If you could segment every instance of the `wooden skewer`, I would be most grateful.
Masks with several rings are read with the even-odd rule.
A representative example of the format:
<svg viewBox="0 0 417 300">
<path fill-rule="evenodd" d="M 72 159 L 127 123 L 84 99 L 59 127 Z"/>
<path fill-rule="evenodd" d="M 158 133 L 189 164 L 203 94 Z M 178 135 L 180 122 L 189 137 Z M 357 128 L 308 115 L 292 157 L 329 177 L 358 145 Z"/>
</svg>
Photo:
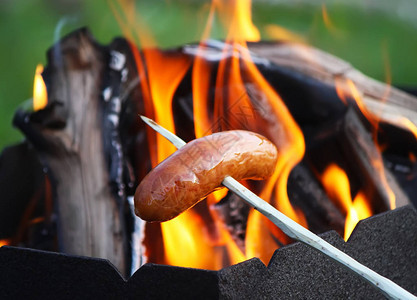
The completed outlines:
<svg viewBox="0 0 417 300">
<path fill-rule="evenodd" d="M 229 175 L 221 182 L 227 188 L 238 195 L 257 210 L 268 218 L 286 234 L 292 238 L 305 244 L 313 248 L 326 255 L 346 268 L 356 273 L 383 293 L 388 299 L 417 299 L 416 297 L 392 281 L 382 276 L 365 266 L 361 264 L 340 250 L 336 248 L 318 236 L 297 223 L 279 211 L 256 195 Z M 161 126 L 154 121 L 144 116 L 140 116 L 144 122 L 167 139 L 178 149 L 187 144 L 177 136 Z"/>
</svg>

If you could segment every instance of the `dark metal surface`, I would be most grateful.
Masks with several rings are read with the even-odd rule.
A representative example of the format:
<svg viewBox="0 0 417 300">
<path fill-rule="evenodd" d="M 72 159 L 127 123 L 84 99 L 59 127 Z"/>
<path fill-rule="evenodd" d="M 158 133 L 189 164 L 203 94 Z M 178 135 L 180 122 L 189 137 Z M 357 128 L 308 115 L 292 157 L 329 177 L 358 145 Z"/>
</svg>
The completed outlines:
<svg viewBox="0 0 417 300">
<path fill-rule="evenodd" d="M 300 243 L 296 243 L 277 250 L 267 268 L 257 258 L 217 271 L 213 271 L 147 264 L 142 267 L 126 282 L 115 268 L 106 260 L 10 247 L 1 247 L 0 252 L 0 299 L 39 299 L 76 299 L 80 298 L 111 299 L 264 299 L 380 299 L 384 297 L 354 274 L 350 273 L 320 253 Z M 334 232 L 324 233 L 322 237 L 370 268 L 389 278 L 412 293 L 417 294 L 417 214 L 413 207 L 407 206 L 372 217 L 358 224 L 347 244 Z"/>
</svg>

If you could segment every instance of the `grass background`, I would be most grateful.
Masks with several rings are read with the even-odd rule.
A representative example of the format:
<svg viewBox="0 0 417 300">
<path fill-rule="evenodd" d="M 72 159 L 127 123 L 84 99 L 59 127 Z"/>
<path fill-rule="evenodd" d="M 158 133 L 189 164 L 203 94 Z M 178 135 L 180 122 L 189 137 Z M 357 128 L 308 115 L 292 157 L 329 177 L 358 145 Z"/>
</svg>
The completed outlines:
<svg viewBox="0 0 417 300">
<path fill-rule="evenodd" d="M 389 77 L 394 85 L 417 86 L 417 5 L 417 0 L 364 0 L 332 0 L 325 3 L 332 25 L 330 29 L 326 27 L 322 15 L 322 1 L 293 0 L 267 1 L 255 0 L 253 4 L 253 19 L 256 26 L 260 29 L 263 39 L 268 39 L 265 28 L 271 24 L 282 26 L 302 36 L 308 43 L 349 61 L 353 66 L 370 76 L 382 81 Z M 68 0 L 0 0 L 0 149 L 23 138 L 16 129 L 12 128 L 11 121 L 16 108 L 32 95 L 32 89 L 34 70 L 38 63 L 46 63 L 45 54 L 47 49 L 63 35 L 81 26 L 88 26 L 98 40 L 105 44 L 110 42 L 114 37 L 122 34 L 107 1 L 99 0 L 78 1 Z M 156 40 L 163 47 L 170 47 L 199 40 L 207 14 L 207 1 L 188 0 L 146 1 L 137 1 L 137 9 L 142 19 L 149 25 Z M 225 37 L 221 27 L 217 25 L 213 31 L 213 38 Z"/>
</svg>

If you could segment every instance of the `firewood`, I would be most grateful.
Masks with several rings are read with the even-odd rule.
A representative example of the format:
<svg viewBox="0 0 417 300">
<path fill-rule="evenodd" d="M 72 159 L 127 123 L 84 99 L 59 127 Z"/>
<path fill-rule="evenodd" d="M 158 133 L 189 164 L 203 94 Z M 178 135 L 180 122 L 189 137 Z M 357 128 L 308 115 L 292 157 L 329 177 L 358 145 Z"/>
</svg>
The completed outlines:
<svg viewBox="0 0 417 300">
<path fill-rule="evenodd" d="M 385 168 L 382 157 L 374 142 L 370 133 L 365 126 L 354 109 L 349 108 L 343 117 L 326 125 L 322 128 L 318 128 L 313 137 L 310 137 L 312 146 L 309 152 L 307 150 L 306 159 L 317 170 L 322 169 L 328 165 L 330 159 L 340 164 L 354 175 L 351 183 L 352 189 L 361 188 L 371 203 L 375 213 L 379 213 L 385 211 L 391 207 L 389 190 L 387 188 L 387 184 L 394 194 L 397 206 L 402 206 L 411 202 L 401 189 L 388 168 Z"/>
<path fill-rule="evenodd" d="M 32 114 L 22 111 L 16 113 L 14 123 L 25 135 L 35 148 L 43 164 L 50 172 L 54 188 L 58 221 L 58 240 L 60 250 L 65 253 L 109 259 L 123 274 L 127 271 L 126 258 L 127 248 L 126 231 L 124 227 L 123 198 L 112 189 L 111 178 L 105 155 L 109 149 L 104 147 L 103 119 L 116 112 L 103 105 L 101 95 L 103 73 L 108 64 L 108 55 L 105 49 L 98 45 L 86 30 L 79 30 L 63 39 L 48 52 L 48 65 L 43 75 L 48 89 L 48 105 L 46 109 Z"/>
<path fill-rule="evenodd" d="M 397 121 L 401 118 L 406 117 L 417 126 L 417 98 L 385 83 L 380 82 L 365 75 L 353 67 L 347 62 L 330 54 L 310 46 L 292 43 L 273 43 L 264 42 L 262 43 L 249 43 L 249 50 L 257 57 L 262 57 L 279 66 L 286 68 L 315 79 L 327 85 L 334 87 L 336 81 L 342 82 L 348 80 L 352 81 L 370 112 L 379 117 L 381 120 L 401 126 Z M 344 90 L 347 96 L 353 92 L 348 90 Z"/>
<path fill-rule="evenodd" d="M 307 221 L 309 229 L 317 234 L 332 230 L 336 231 L 343 236 L 345 220 L 343 215 L 341 213 L 328 197 L 312 173 L 308 168 L 305 162 L 302 162 L 293 169 L 288 180 L 288 195 L 291 203 L 302 210 Z"/>
<path fill-rule="evenodd" d="M 245 253 L 245 240 L 247 223 L 248 215 L 250 210 L 250 206 L 246 203 L 237 195 L 233 193 L 228 193 L 221 201 L 212 206 L 216 212 L 219 218 L 222 222 L 230 234 L 233 240 L 242 252 Z"/>
</svg>

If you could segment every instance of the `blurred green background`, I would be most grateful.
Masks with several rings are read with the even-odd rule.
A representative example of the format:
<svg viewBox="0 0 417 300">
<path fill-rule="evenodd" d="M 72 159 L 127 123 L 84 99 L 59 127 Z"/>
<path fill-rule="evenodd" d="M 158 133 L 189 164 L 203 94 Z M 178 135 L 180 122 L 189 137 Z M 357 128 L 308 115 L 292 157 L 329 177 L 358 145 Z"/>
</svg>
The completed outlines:
<svg viewBox="0 0 417 300">
<path fill-rule="evenodd" d="M 266 28 L 271 24 L 279 25 L 300 35 L 308 43 L 349 61 L 352 65 L 368 75 L 382 81 L 386 80 L 387 76 L 392 78 L 392 84 L 404 86 L 417 86 L 417 0 L 370 0 L 318 1 L 296 0 L 265 1 L 255 0 L 253 4 L 253 19 L 256 26 L 260 29 L 263 39 L 269 39 Z M 45 54 L 48 48 L 63 35 L 81 26 L 88 26 L 98 40 L 105 44 L 122 33 L 107 1 L 99 0 L 0 0 L 0 148 L 23 139 L 19 132 L 12 128 L 11 121 L 16 108 L 32 95 L 32 87 L 35 68 L 38 63 L 46 63 Z M 151 29 L 159 45 L 167 47 L 198 41 L 205 23 L 208 8 L 207 1 L 188 0 L 146 1 L 137 1 L 137 10 L 142 18 Z M 218 25 L 214 29 L 212 38 L 224 38 L 224 33 Z M 332 26 L 326 26 L 322 10 L 324 3 Z"/>
</svg>

